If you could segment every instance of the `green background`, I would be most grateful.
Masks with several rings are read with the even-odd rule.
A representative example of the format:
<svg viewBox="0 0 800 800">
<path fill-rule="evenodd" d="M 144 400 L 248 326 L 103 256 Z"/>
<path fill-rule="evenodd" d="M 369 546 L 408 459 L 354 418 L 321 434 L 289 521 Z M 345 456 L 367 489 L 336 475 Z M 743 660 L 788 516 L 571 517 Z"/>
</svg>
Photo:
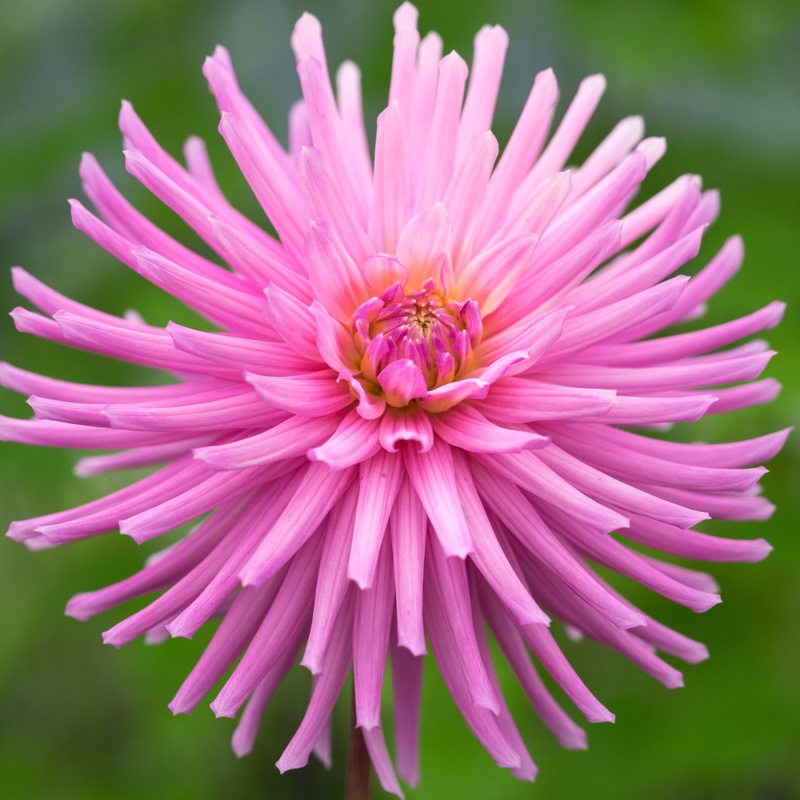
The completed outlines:
<svg viewBox="0 0 800 800">
<path fill-rule="evenodd" d="M 177 155 L 184 137 L 196 133 L 207 140 L 224 187 L 249 214 L 259 214 L 216 132 L 216 111 L 199 69 L 218 41 L 231 49 L 242 86 L 284 140 L 286 112 L 300 93 L 288 40 L 294 21 L 305 8 L 322 18 L 330 64 L 352 57 L 362 68 L 368 118 L 382 110 L 390 70 L 393 3 L 359 0 L 298 2 L 178 0 L 5 0 L 0 11 L 0 252 L 4 266 L 19 264 L 69 296 L 117 314 L 135 307 L 152 323 L 193 322 L 192 317 L 71 229 L 66 197 L 81 196 L 77 168 L 80 151 L 91 150 L 128 197 L 166 228 L 184 236 L 174 218 L 124 173 L 115 122 L 120 98 L 127 97 L 166 148 Z M 796 1 L 706 0 L 691 2 L 462 2 L 420 2 L 420 28 L 440 31 L 446 45 L 470 59 L 473 35 L 486 21 L 505 25 L 511 40 L 495 131 L 506 139 L 537 70 L 553 65 L 562 87 L 562 109 L 583 75 L 603 71 L 610 87 L 576 155 L 581 159 L 623 115 L 643 114 L 650 134 L 667 136 L 670 150 L 645 183 L 650 194 L 683 172 L 702 173 L 705 185 L 722 191 L 722 218 L 708 231 L 700 264 L 732 233 L 743 234 L 748 251 L 743 272 L 710 304 L 710 323 L 743 315 L 777 298 L 790 302 L 788 318 L 768 337 L 780 354 L 767 371 L 786 387 L 777 402 L 698 425 L 679 435 L 720 440 L 748 437 L 794 424 L 800 389 L 798 335 L 800 166 L 800 6 Z M 721 565 L 711 569 L 722 585 L 724 604 L 699 617 L 622 580 L 616 584 L 656 617 L 709 644 L 711 660 L 685 669 L 686 688 L 668 692 L 619 657 L 589 642 L 564 644 L 567 654 L 599 698 L 617 714 L 617 724 L 589 727 L 589 752 L 564 752 L 543 729 L 502 666 L 507 696 L 541 774 L 531 786 L 496 768 L 465 727 L 434 668 L 428 669 L 424 693 L 422 782 L 412 798 L 531 798 L 783 800 L 800 797 L 800 545 L 798 541 L 798 440 L 795 436 L 772 465 L 764 487 L 780 509 L 769 523 L 718 526 L 726 535 L 769 538 L 776 551 L 760 565 Z M 228 748 L 231 720 L 216 720 L 204 705 L 190 717 L 173 718 L 166 706 L 201 650 L 208 634 L 151 648 L 138 641 L 118 651 L 102 646 L 99 634 L 122 616 L 114 610 L 82 625 L 60 614 L 72 593 L 100 587 L 137 569 L 149 548 L 111 534 L 73 546 L 36 554 L 9 540 L 0 541 L 0 796 L 11 798 L 324 798 L 342 796 L 346 709 L 340 710 L 331 773 L 316 764 L 281 777 L 273 765 L 301 718 L 309 679 L 296 668 L 270 706 L 253 755 L 238 761 Z M 118 476 L 81 481 L 71 476 L 75 453 L 5 444 L 0 448 L 0 524 L 90 500 L 122 483 Z M 143 371 L 85 356 L 17 333 L 6 317 L 0 320 L 0 358 L 50 375 L 97 383 L 153 380 Z M 0 413 L 27 417 L 24 400 L 3 391 Z M 17 305 L 8 277 L 0 277 L 3 308 Z"/>
</svg>

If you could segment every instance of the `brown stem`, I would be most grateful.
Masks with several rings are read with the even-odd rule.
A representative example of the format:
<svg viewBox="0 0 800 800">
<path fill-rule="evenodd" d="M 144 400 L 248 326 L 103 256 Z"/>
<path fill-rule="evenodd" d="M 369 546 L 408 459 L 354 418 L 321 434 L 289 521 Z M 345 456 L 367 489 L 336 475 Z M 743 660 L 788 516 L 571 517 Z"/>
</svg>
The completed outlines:
<svg viewBox="0 0 800 800">
<path fill-rule="evenodd" d="M 370 800 L 370 783 L 371 763 L 362 732 L 360 728 L 356 727 L 355 697 L 353 693 L 350 736 L 349 740 L 345 792 L 345 800 Z"/>
</svg>

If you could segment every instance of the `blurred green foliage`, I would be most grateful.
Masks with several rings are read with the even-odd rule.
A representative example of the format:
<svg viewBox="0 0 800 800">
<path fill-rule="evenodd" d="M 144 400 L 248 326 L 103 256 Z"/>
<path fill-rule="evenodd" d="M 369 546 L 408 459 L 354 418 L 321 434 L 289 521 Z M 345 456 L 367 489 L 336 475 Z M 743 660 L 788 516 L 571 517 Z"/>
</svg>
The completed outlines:
<svg viewBox="0 0 800 800">
<path fill-rule="evenodd" d="M 229 46 L 244 89 L 283 139 L 288 106 L 300 94 L 288 41 L 294 20 L 305 8 L 322 18 L 330 63 L 353 57 L 362 68 L 367 114 L 374 119 L 384 103 L 390 69 L 393 3 L 372 1 L 172 0 L 5 0 L 0 10 L 0 246 L 4 265 L 20 264 L 67 295 L 116 314 L 135 307 L 152 323 L 195 321 L 190 313 L 127 271 L 71 228 L 65 198 L 80 195 L 77 165 L 80 151 L 91 150 L 134 203 L 171 231 L 196 245 L 171 215 L 124 173 L 114 121 L 120 97 L 128 97 L 165 147 L 177 155 L 186 136 L 197 133 L 207 140 L 224 189 L 256 220 L 260 214 L 216 132 L 216 112 L 199 70 L 217 42 Z M 437 29 L 450 47 L 470 58 L 472 34 L 485 22 L 502 23 L 512 36 L 495 131 L 507 138 L 537 70 L 553 65 L 568 99 L 585 73 L 605 71 L 610 88 L 575 158 L 583 157 L 623 115 L 643 114 L 650 134 L 667 136 L 671 148 L 645 184 L 650 194 L 683 172 L 699 173 L 722 192 L 723 212 L 704 244 L 701 263 L 732 233 L 742 233 L 749 248 L 744 270 L 709 306 L 712 322 L 747 313 L 777 297 L 790 302 L 789 316 L 769 338 L 781 355 L 768 372 L 786 385 L 778 402 L 693 427 L 679 435 L 718 440 L 742 438 L 792 425 L 800 397 L 798 315 L 800 232 L 800 6 L 793 0 L 656 0 L 648 3 L 541 0 L 534 3 L 439 0 L 420 4 L 421 30 Z M 618 725 L 592 727 L 588 753 L 563 752 L 540 725 L 502 663 L 498 663 L 510 703 L 541 772 L 533 788 L 497 769 L 465 728 L 429 658 L 423 713 L 423 781 L 414 798 L 583 798 L 625 800 L 789 800 L 800 796 L 800 641 L 799 442 L 793 437 L 764 482 L 779 510 L 769 523 L 715 526 L 727 535 L 769 538 L 777 551 L 763 564 L 715 566 L 726 603 L 699 618 L 634 586 L 620 586 L 656 617 L 709 644 L 711 661 L 685 669 L 687 688 L 669 693 L 618 657 L 589 642 L 563 644 L 571 660 L 603 702 L 617 713 Z M 330 798 L 342 796 L 346 709 L 341 711 L 331 773 L 317 765 L 280 777 L 273 765 L 302 715 L 309 682 L 304 670 L 295 669 L 269 708 L 254 755 L 238 762 L 227 748 L 233 725 L 201 707 L 190 717 L 173 718 L 165 706 L 201 651 L 208 634 L 151 648 L 137 641 L 119 652 L 101 646 L 99 634 L 121 617 L 115 610 L 82 625 L 59 615 L 69 595 L 119 580 L 137 568 L 150 548 L 111 534 L 76 546 L 34 554 L 7 540 L 0 546 L 0 796 L 17 800 L 84 798 Z M 70 475 L 76 454 L 4 444 L 0 450 L 0 511 L 3 523 L 84 502 L 123 484 L 123 476 L 78 481 Z M 0 357 L 20 366 L 73 380 L 122 383 L 154 380 L 146 371 L 71 352 L 17 333 L 4 317 Z M 24 400 L 5 392 L 0 399 L 0 412 L 25 417 Z M 4 308 L 17 304 L 7 278 L 0 283 Z"/>
</svg>

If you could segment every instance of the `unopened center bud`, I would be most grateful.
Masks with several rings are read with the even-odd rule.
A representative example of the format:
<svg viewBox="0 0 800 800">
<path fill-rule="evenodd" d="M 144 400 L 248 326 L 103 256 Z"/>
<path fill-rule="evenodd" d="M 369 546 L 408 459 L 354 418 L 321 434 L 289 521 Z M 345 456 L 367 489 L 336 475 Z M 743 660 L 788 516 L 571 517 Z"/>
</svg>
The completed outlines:
<svg viewBox="0 0 800 800">
<path fill-rule="evenodd" d="M 419 289 L 405 290 L 398 280 L 358 308 L 351 320 L 353 337 L 360 359 L 361 381 L 367 391 L 384 396 L 390 405 L 401 407 L 424 396 L 427 391 L 457 379 L 471 368 L 474 349 L 480 340 L 482 329 L 478 305 L 471 299 L 461 302 L 438 294 L 434 279 L 427 279 Z"/>
</svg>

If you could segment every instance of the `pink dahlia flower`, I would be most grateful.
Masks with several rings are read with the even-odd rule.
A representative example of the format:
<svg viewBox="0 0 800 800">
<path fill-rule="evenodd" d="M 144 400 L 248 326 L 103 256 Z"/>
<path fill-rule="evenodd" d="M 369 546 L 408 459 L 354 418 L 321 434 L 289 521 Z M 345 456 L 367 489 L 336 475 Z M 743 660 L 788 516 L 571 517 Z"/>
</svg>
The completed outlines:
<svg viewBox="0 0 800 800">
<path fill-rule="evenodd" d="M 644 138 L 640 118 L 623 120 L 579 168 L 564 167 L 605 87 L 601 76 L 586 78 L 548 141 L 558 90 L 551 70 L 539 74 L 502 157 L 490 128 L 508 37 L 499 27 L 480 30 L 466 98 L 467 65 L 455 52 L 441 58 L 441 39 L 417 34 L 417 11 L 407 3 L 397 11 L 389 104 L 379 117 L 373 159 L 365 136 L 357 67 L 344 63 L 332 91 L 318 21 L 304 14 L 292 38 L 304 98 L 291 110 L 287 153 L 240 92 L 226 51 L 219 48 L 203 67 L 223 117 L 219 129 L 276 232 L 274 237 L 231 207 L 216 184 L 201 141 L 188 140 L 185 168 L 161 149 L 127 102 L 120 116 L 128 170 L 180 216 L 218 256 L 217 262 L 191 251 L 149 222 L 121 197 L 91 155 L 80 165 L 84 188 L 99 216 L 72 200 L 74 225 L 125 264 L 209 319 L 218 333 L 112 316 L 64 297 L 17 268 L 15 288 L 43 313 L 14 310 L 18 330 L 165 372 L 167 383 L 138 387 L 92 386 L 54 380 L 4 364 L 1 383 L 30 397 L 36 420 L 2 419 L 2 438 L 34 444 L 120 451 L 79 461 L 78 475 L 156 464 L 153 474 L 85 506 L 12 523 L 10 535 L 36 550 L 117 529 L 141 543 L 201 517 L 189 534 L 125 581 L 72 598 L 66 613 L 83 620 L 137 596 L 161 592 L 150 604 L 105 632 L 104 641 L 119 646 L 141 635 L 190 637 L 215 615 L 222 623 L 169 707 L 188 714 L 235 663 L 211 706 L 220 717 L 243 711 L 232 742 L 238 755 L 251 750 L 263 709 L 297 655 L 315 677 L 305 717 L 277 763 L 281 771 L 304 766 L 312 751 L 328 762 L 331 712 L 352 667 L 356 721 L 383 787 L 401 794 L 384 738 L 381 701 L 387 658 L 391 660 L 397 769 L 402 779 L 417 783 L 422 660 L 428 646 L 468 726 L 498 764 L 531 781 L 537 772 L 502 697 L 489 652 L 486 623 L 544 724 L 565 747 L 584 748 L 585 734 L 550 695 L 537 670 L 543 668 L 590 723 L 614 719 L 567 662 L 549 629 L 552 618 L 615 649 L 669 688 L 681 685 L 681 675 L 658 651 L 691 663 L 706 658 L 706 647 L 656 622 L 617 593 L 591 566 L 608 567 L 697 612 L 720 601 L 711 577 L 639 552 L 639 544 L 683 557 L 713 561 L 758 561 L 770 550 L 767 542 L 724 539 L 691 530 L 706 518 L 764 520 L 773 508 L 758 492 L 759 463 L 777 453 L 787 432 L 726 444 L 680 444 L 638 432 L 769 401 L 778 389 L 773 380 L 755 381 L 773 354 L 760 342 L 722 348 L 778 323 L 783 306 L 776 302 L 739 320 L 692 332 L 659 334 L 693 317 L 742 262 L 742 245 L 736 237 L 692 277 L 674 274 L 697 254 L 703 232 L 717 214 L 717 196 L 686 175 L 631 211 L 629 202 L 665 147 L 662 139 Z"/>
</svg>

